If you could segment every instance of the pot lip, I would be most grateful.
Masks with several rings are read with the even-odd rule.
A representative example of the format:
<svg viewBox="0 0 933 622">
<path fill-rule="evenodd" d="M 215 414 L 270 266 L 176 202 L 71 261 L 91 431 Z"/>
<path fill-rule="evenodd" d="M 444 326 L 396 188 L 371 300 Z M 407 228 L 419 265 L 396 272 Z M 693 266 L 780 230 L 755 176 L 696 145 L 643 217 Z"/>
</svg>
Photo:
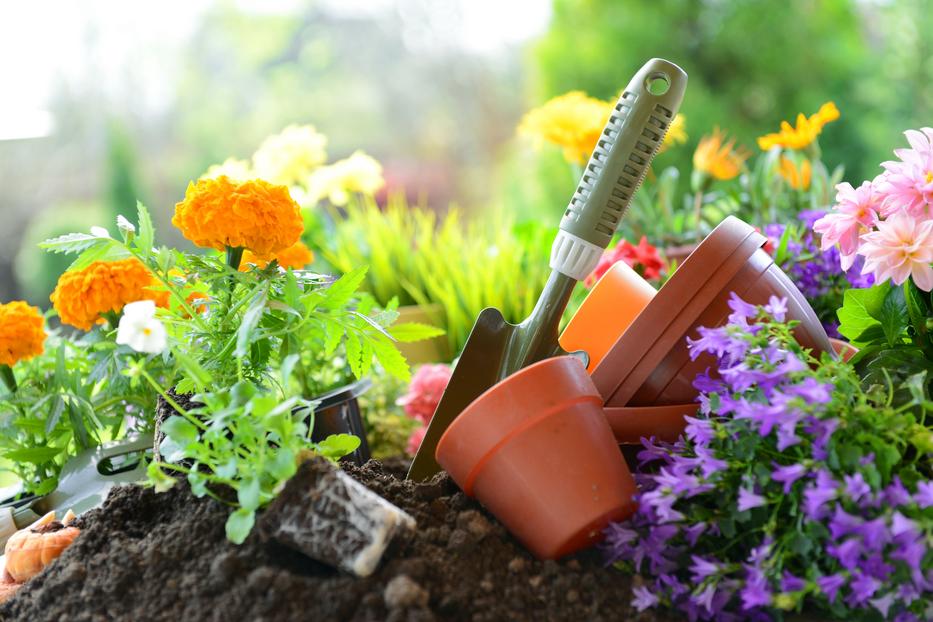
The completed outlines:
<svg viewBox="0 0 933 622">
<path fill-rule="evenodd" d="M 351 400 L 359 397 L 372 387 L 372 381 L 368 376 L 348 384 L 344 385 L 328 391 L 320 395 L 311 398 L 311 401 L 317 402 L 315 409 L 324 409 L 329 408 L 339 403 Z"/>
<path fill-rule="evenodd" d="M 691 300 L 706 287 L 711 277 L 746 247 L 748 252 L 741 262 L 736 261 L 735 271 L 739 270 L 748 260 L 767 240 L 749 224 L 734 216 L 730 216 L 722 221 L 678 268 L 667 283 L 632 322 L 628 329 L 609 350 L 592 374 L 594 382 L 603 394 L 604 399 L 609 402 L 623 382 L 636 369 L 641 358 L 653 348 L 673 322 L 682 314 L 687 300 Z M 643 343 L 638 343 L 641 347 L 639 352 L 627 352 L 628 365 L 624 368 L 622 378 L 617 370 L 600 372 L 602 368 L 609 370 L 613 353 L 639 325 L 648 321 L 650 309 L 651 324 L 663 323 L 663 327 Z"/>
</svg>

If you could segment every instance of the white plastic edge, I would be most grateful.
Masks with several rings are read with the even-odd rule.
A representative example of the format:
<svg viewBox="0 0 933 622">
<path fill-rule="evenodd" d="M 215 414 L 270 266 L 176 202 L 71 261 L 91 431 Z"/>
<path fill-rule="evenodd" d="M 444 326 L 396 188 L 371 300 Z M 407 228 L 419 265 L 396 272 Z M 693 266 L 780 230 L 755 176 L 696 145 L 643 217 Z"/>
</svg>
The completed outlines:
<svg viewBox="0 0 933 622">
<path fill-rule="evenodd" d="M 559 272 L 578 281 L 584 280 L 596 267 L 604 249 L 581 238 L 563 230 L 559 230 L 552 247 L 551 255 L 549 264 L 551 269 Z"/>
</svg>

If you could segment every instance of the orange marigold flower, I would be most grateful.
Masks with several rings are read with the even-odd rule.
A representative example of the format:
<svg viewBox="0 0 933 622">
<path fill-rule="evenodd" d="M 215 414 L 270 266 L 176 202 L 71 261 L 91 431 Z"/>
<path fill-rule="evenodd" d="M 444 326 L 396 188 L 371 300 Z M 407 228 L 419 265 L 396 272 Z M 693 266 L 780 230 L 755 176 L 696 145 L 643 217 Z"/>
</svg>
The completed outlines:
<svg viewBox="0 0 933 622">
<path fill-rule="evenodd" d="M 790 159 L 782 156 L 779 163 L 778 171 L 793 189 L 804 190 L 808 190 L 811 184 L 812 172 L 812 166 L 809 160 L 804 159 L 799 167 Z"/>
<path fill-rule="evenodd" d="M 199 291 L 192 291 L 186 298 L 186 302 L 193 307 L 194 311 L 198 313 L 204 313 L 208 307 L 206 303 L 195 304 L 195 301 L 200 300 L 208 301 L 210 297 L 206 293 Z"/>
<path fill-rule="evenodd" d="M 44 327 L 44 321 L 38 309 L 22 301 L 13 301 L 6 304 L 0 304 L 0 365 L 12 366 L 19 361 L 31 358 L 43 353 L 46 334 Z"/>
<path fill-rule="evenodd" d="M 231 180 L 224 175 L 214 179 L 202 179 L 188 185 L 184 201 L 177 203 L 172 223 L 180 229 L 186 238 L 198 246 L 222 251 L 229 247 L 249 249 L 259 258 L 267 259 L 297 242 L 304 228 L 298 204 L 291 197 L 287 187 L 273 184 L 258 179 L 240 182 Z"/>
<path fill-rule="evenodd" d="M 274 254 L 272 258 L 268 260 L 258 258 L 251 251 L 245 251 L 242 260 L 240 268 L 241 272 L 247 270 L 247 264 L 251 263 L 260 268 L 266 267 L 273 259 L 277 260 L 280 266 L 287 269 L 290 268 L 297 270 L 303 269 L 314 260 L 314 254 L 303 242 L 299 241 L 292 246 Z"/>
<path fill-rule="evenodd" d="M 540 107 L 529 111 L 522 120 L 518 129 L 519 133 L 531 137 L 539 142 L 546 141 L 554 144 L 562 148 L 564 157 L 570 163 L 584 164 L 594 149 L 613 108 L 613 103 L 589 97 L 580 91 L 573 91 L 550 100 Z"/>
<path fill-rule="evenodd" d="M 693 162 L 696 169 L 705 173 L 718 180 L 729 180 L 738 176 L 744 162 L 750 155 L 742 148 L 734 149 L 735 140 L 726 141 L 726 135 L 717 128 L 715 128 L 712 135 L 704 136 L 699 143 L 693 157 Z"/>
<path fill-rule="evenodd" d="M 792 126 L 786 121 L 782 121 L 779 132 L 766 135 L 758 138 L 758 145 L 764 152 L 776 146 L 791 149 L 802 149 L 810 145 L 821 132 L 825 125 L 838 119 L 840 115 L 839 111 L 833 102 L 828 102 L 823 104 L 817 112 L 809 117 L 799 113 L 796 120 L 796 126 Z"/>
<path fill-rule="evenodd" d="M 50 298 L 62 322 L 83 330 L 90 330 L 93 325 L 101 320 L 101 314 L 109 312 L 120 312 L 127 303 L 143 300 L 154 300 L 158 306 L 166 306 L 170 292 L 151 288 L 155 283 L 151 272 L 137 259 L 130 258 L 117 261 L 97 261 L 82 269 L 64 272 Z"/>
</svg>

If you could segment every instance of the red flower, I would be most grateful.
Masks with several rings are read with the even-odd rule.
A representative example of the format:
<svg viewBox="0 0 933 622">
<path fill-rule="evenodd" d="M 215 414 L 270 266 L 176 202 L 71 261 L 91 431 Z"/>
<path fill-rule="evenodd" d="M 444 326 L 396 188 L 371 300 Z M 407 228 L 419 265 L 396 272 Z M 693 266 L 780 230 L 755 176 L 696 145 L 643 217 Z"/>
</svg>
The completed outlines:
<svg viewBox="0 0 933 622">
<path fill-rule="evenodd" d="M 637 246 L 632 244 L 626 240 L 622 240 L 612 249 L 606 251 L 593 271 L 584 282 L 587 287 L 592 287 L 605 273 L 613 265 L 618 261 L 623 261 L 647 280 L 652 280 L 660 278 L 662 270 L 666 268 L 666 263 L 660 255 L 657 248 L 649 243 L 643 235 Z"/>
</svg>

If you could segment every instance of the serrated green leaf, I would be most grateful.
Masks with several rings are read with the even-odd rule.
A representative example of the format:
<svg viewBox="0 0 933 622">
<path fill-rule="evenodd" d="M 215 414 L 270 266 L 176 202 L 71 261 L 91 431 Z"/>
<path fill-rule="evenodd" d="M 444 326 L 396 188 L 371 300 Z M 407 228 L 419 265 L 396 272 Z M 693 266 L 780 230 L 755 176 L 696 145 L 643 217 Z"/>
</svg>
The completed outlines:
<svg viewBox="0 0 933 622">
<path fill-rule="evenodd" d="M 141 202 L 137 201 L 137 213 L 139 230 L 135 240 L 136 247 L 144 256 L 148 256 L 152 250 L 154 242 L 154 229 L 152 220 L 149 211 Z"/>
<path fill-rule="evenodd" d="M 382 340 L 373 340 L 373 347 L 374 353 L 379 363 L 385 370 L 389 374 L 405 382 L 409 381 L 411 376 L 409 365 L 401 353 L 392 342 Z"/>
<path fill-rule="evenodd" d="M 4 452 L 3 457 L 8 460 L 16 462 L 30 462 L 36 464 L 40 464 L 54 459 L 64 451 L 64 447 L 60 448 L 43 446 L 32 447 L 15 449 Z"/>
<path fill-rule="evenodd" d="M 362 362 L 362 345 L 358 336 L 353 332 L 346 333 L 346 341 L 347 361 L 353 374 L 358 378 L 363 377 Z"/>
<path fill-rule="evenodd" d="M 121 245 L 113 240 L 105 240 L 104 243 L 94 246 L 81 253 L 69 267 L 68 270 L 79 270 L 85 268 L 94 262 L 99 261 L 115 261 L 127 258 L 131 256 L 129 252 Z"/>
<path fill-rule="evenodd" d="M 78 233 L 71 233 L 42 241 L 38 246 L 53 253 L 76 253 L 81 252 L 98 244 L 108 241 L 113 241 L 108 238 L 98 237 L 90 234 Z"/>
<path fill-rule="evenodd" d="M 404 343 L 415 342 L 444 335 L 445 331 L 440 328 L 426 324 L 414 322 L 408 322 L 391 326 L 387 329 L 390 334 L 396 341 Z"/>
<path fill-rule="evenodd" d="M 368 266 L 362 266 L 345 274 L 328 287 L 326 291 L 326 297 L 322 304 L 323 307 L 331 309 L 338 309 L 346 307 L 365 278 L 368 271 Z"/>
</svg>

